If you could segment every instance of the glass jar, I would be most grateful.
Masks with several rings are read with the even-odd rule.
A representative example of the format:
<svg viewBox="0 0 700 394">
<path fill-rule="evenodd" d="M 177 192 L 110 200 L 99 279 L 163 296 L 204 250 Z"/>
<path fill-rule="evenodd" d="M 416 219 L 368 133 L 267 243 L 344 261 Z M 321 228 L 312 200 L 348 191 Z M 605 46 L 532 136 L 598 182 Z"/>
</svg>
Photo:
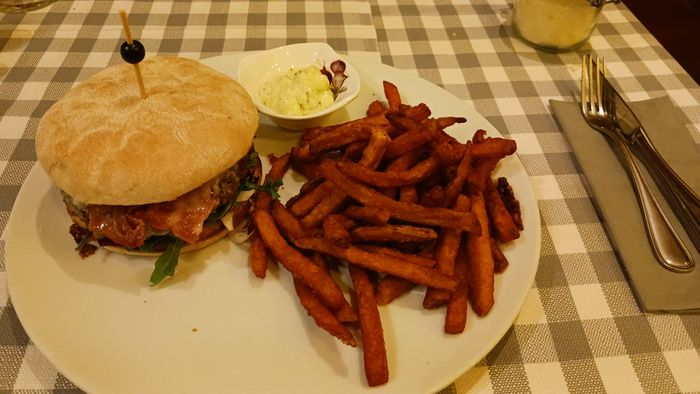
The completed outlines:
<svg viewBox="0 0 700 394">
<path fill-rule="evenodd" d="M 596 20 L 606 0 L 515 0 L 513 14 L 512 28 L 517 35 L 527 43 L 535 48 L 550 52 L 563 52 L 576 49 L 583 45 L 589 38 L 595 26 Z"/>
<path fill-rule="evenodd" d="M 0 12 L 7 13 L 23 13 L 36 10 L 47 6 L 51 4 L 57 0 L 0 0 Z"/>
</svg>

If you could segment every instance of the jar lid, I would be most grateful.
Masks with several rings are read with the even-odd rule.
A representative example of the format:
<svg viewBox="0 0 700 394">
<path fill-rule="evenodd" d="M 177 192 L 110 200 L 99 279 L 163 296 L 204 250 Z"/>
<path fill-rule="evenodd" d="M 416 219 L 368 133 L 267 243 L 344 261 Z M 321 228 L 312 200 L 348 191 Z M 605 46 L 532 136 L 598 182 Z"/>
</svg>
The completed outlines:
<svg viewBox="0 0 700 394">
<path fill-rule="evenodd" d="M 591 4 L 592 6 L 597 7 L 601 7 L 605 4 L 612 3 L 617 4 L 621 2 L 621 0 L 588 0 Z"/>
</svg>

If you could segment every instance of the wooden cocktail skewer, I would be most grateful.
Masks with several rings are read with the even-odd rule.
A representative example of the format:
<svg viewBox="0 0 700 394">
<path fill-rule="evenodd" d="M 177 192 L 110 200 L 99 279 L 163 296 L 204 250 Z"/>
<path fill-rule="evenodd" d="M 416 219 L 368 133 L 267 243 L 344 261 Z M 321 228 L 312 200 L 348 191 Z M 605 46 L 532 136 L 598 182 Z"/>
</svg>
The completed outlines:
<svg viewBox="0 0 700 394">
<path fill-rule="evenodd" d="M 143 59 L 143 55 L 146 55 L 140 42 L 133 40 L 128 22 L 127 16 L 125 10 L 121 10 L 119 11 L 126 39 L 127 49 L 123 44 L 121 48 L 121 52 L 123 59 L 133 65 L 136 73 L 137 81 L 140 93 L 142 99 L 146 99 L 147 97 L 140 68 L 138 63 Z M 141 54 L 136 56 L 135 58 L 128 59 L 125 55 L 125 49 L 127 51 L 136 49 L 140 49 Z"/>
</svg>

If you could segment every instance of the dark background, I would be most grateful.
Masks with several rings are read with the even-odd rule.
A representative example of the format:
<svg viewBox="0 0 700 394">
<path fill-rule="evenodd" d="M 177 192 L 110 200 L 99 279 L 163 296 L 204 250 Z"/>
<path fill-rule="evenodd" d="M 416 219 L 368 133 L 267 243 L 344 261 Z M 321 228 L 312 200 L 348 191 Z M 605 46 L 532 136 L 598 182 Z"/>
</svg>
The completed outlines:
<svg viewBox="0 0 700 394">
<path fill-rule="evenodd" d="M 655 37 L 673 56 L 693 78 L 700 85 L 700 0 L 623 0 L 623 2 Z"/>
</svg>

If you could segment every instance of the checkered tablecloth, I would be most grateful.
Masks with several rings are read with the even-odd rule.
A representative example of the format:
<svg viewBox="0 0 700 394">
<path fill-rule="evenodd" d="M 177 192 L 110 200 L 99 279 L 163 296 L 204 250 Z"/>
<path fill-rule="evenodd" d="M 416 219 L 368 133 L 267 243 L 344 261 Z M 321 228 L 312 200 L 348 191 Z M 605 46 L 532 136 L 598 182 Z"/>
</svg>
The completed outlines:
<svg viewBox="0 0 700 394">
<path fill-rule="evenodd" d="M 609 70 L 627 97 L 633 100 L 668 95 L 686 114 L 688 132 L 700 143 L 700 88 L 624 5 L 606 5 L 590 43 L 578 53 L 550 54 L 534 51 L 515 38 L 509 26 L 513 1 L 501 0 L 443 1 L 358 1 L 258 2 L 90 1 L 59 1 L 50 7 L 24 15 L 0 15 L 0 231 L 4 230 L 17 193 L 36 159 L 33 139 L 40 116 L 73 85 L 105 66 L 121 62 L 118 52 L 122 31 L 117 12 L 120 7 L 128 10 L 132 28 L 151 54 L 171 54 L 199 58 L 234 52 L 269 48 L 303 41 L 326 41 L 339 51 L 377 60 L 414 73 L 443 87 L 473 106 L 502 132 L 518 142 L 518 151 L 535 191 L 542 219 L 542 253 L 535 282 L 513 327 L 485 358 L 441 393 L 488 392 L 700 392 L 700 315 L 649 315 L 641 313 L 605 232 L 570 147 L 548 106 L 549 99 L 571 99 L 576 95 L 581 52 L 594 51 L 606 58 Z M 0 390 L 78 390 L 41 356 L 22 328 L 6 290 L 4 260 L 0 259 Z"/>
</svg>

